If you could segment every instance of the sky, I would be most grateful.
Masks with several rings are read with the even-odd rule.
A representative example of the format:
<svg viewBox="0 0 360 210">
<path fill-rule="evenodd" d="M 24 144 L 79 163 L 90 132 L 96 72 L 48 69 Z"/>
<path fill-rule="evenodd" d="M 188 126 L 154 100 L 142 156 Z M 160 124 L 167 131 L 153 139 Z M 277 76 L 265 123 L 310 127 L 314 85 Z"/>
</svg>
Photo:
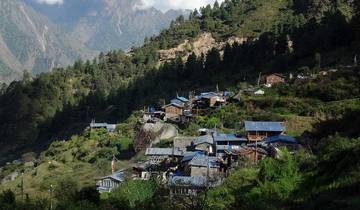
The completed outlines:
<svg viewBox="0 0 360 210">
<path fill-rule="evenodd" d="M 215 0 L 141 0 L 142 4 L 137 6 L 140 9 L 144 9 L 152 7 L 154 7 L 158 9 L 163 11 L 167 11 L 171 9 L 191 9 L 199 8 L 206 5 L 215 3 Z M 36 0 L 37 2 L 41 4 L 56 5 L 60 5 L 66 3 L 66 1 L 75 1 L 73 0 Z M 223 1 L 224 0 L 218 0 L 219 3 Z"/>
</svg>

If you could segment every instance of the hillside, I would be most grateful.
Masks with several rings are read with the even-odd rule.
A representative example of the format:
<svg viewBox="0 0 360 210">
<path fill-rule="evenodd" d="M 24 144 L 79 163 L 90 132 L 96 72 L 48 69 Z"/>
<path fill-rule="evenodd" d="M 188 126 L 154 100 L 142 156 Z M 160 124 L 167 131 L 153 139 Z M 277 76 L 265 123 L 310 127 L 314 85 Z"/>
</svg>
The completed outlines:
<svg viewBox="0 0 360 210">
<path fill-rule="evenodd" d="M 243 1 L 233 0 L 192 12 L 188 20 L 180 17 L 157 36 L 146 39 L 144 45 L 126 53 L 120 50 L 100 54 L 98 58 L 91 61 L 78 61 L 67 68 L 56 68 L 50 73 L 40 75 L 32 80 L 27 77 L 1 89 L 0 102 L 0 163 L 20 158 L 26 152 L 37 152 L 35 164 L 10 163 L 1 170 L 1 177 L 23 170 L 29 193 L 46 193 L 52 181 L 56 182 L 55 198 L 59 209 L 83 208 L 92 209 L 291 209 L 357 209 L 359 202 L 359 132 L 358 128 L 360 107 L 359 68 L 356 58 L 360 44 L 360 5 L 347 1 L 307 1 L 297 0 L 289 1 L 271 0 Z M 278 159 L 266 158 L 257 165 L 239 161 L 240 167 L 234 169 L 223 185 L 213 188 L 197 197 L 190 204 L 180 201 L 178 205 L 170 201 L 167 189 L 155 181 L 139 181 L 127 180 L 121 188 L 101 198 L 91 187 L 93 177 L 108 170 L 114 153 L 120 160 L 119 167 L 131 169 L 132 163 L 142 159 L 142 152 L 123 158 L 140 129 L 138 111 L 152 105 L 160 107 L 178 94 L 186 96 L 191 91 L 213 91 L 217 85 L 222 90 L 228 90 L 237 95 L 227 105 L 196 116 L 188 123 L 178 127 L 181 136 L 196 135 L 199 128 L 216 128 L 223 132 L 243 133 L 243 120 L 268 121 L 284 121 L 289 133 L 300 141 L 304 149 L 295 153 L 283 152 Z M 286 76 L 286 83 L 264 88 L 264 95 L 243 94 L 250 89 L 259 89 L 258 81 L 261 76 L 270 73 L 280 73 Z M 12 192 L 4 192 L 0 197 L 0 202 L 5 200 L 10 207 L 32 206 L 46 209 L 49 205 L 45 200 L 42 204 L 33 196 L 25 202 L 6 201 Z M 115 134 L 107 134 L 104 130 L 84 131 L 92 119 L 119 124 Z M 21 176 L 3 185 L 16 192 Z M 159 144 L 172 144 L 172 139 L 166 139 Z"/>
<path fill-rule="evenodd" d="M 217 83 L 222 87 L 231 87 L 242 81 L 253 81 L 257 79 L 260 71 L 264 74 L 275 71 L 279 73 L 295 72 L 304 73 L 315 72 L 322 68 L 328 68 L 345 66 L 351 63 L 355 53 L 350 44 L 355 41 L 355 37 L 350 36 L 353 30 L 345 15 L 339 10 L 335 10 L 318 22 L 313 22 L 316 12 L 308 11 L 299 14 L 294 11 L 292 16 L 295 21 L 301 17 L 309 17 L 302 25 L 288 23 L 289 18 L 284 22 L 279 22 L 274 29 L 283 28 L 282 33 L 264 30 L 259 38 L 231 46 L 225 46 L 223 59 L 218 49 L 213 49 L 206 55 L 198 57 L 194 54 L 188 57 L 185 63 L 177 59 L 165 63 L 158 69 L 158 63 L 161 50 L 170 49 L 180 44 L 186 40 L 193 40 L 203 32 L 210 31 L 214 35 L 222 31 L 217 28 L 212 30 L 207 23 L 214 23 L 222 21 L 224 25 L 230 25 L 238 22 L 236 15 L 239 9 L 247 7 L 253 3 L 232 1 L 213 8 L 206 7 L 202 9 L 203 17 L 196 11 L 191 14 L 189 20 L 179 18 L 171 24 L 170 28 L 161 32 L 159 36 L 148 39 L 142 47 L 136 48 L 129 54 L 119 51 L 113 51 L 107 54 L 101 54 L 97 60 L 84 62 L 78 61 L 72 66 L 65 69 L 60 68 L 49 74 L 43 74 L 31 81 L 26 80 L 11 84 L 1 97 L 0 104 L 0 133 L 2 137 L 0 143 L 3 148 L 0 153 L 5 154 L 9 152 L 16 155 L 18 149 L 40 148 L 58 136 L 65 138 L 74 133 L 81 131 L 92 118 L 114 122 L 124 119 L 133 111 L 147 105 L 160 102 L 171 97 L 177 92 L 182 92 L 186 95 L 191 90 L 213 88 Z M 220 14 L 226 12 L 234 15 L 226 23 Z M 288 4 L 287 9 L 292 11 L 293 5 Z M 349 4 L 340 4 L 341 9 Z M 274 11 L 283 10 L 275 7 Z M 292 47 L 288 47 L 291 40 Z M 251 11 L 256 12 L 258 7 Z M 275 19 L 278 13 L 274 12 Z M 322 58 L 316 58 L 315 54 Z M 335 23 L 336 28 L 332 27 Z"/>
</svg>

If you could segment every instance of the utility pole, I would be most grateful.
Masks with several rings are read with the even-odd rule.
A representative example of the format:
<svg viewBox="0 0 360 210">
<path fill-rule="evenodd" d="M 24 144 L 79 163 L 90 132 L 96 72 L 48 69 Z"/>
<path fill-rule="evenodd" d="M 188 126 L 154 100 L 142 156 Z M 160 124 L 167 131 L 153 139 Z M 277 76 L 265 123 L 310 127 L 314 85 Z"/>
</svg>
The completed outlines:
<svg viewBox="0 0 360 210">
<path fill-rule="evenodd" d="M 357 53 L 354 57 L 354 66 L 356 67 L 358 62 L 357 61 Z"/>
<path fill-rule="evenodd" d="M 53 202 L 52 198 L 53 190 L 53 185 L 51 184 L 49 189 L 50 201 L 50 210 L 54 209 L 53 208 Z"/>
<path fill-rule="evenodd" d="M 255 161 L 256 165 L 258 161 L 258 156 L 257 151 L 258 153 L 257 148 L 257 140 L 256 138 L 255 144 L 256 148 L 255 146 Z M 256 131 L 256 136 L 258 136 L 258 131 Z"/>
<path fill-rule="evenodd" d="M 258 83 L 257 84 L 259 88 L 260 86 L 260 82 L 262 73 L 261 72 L 259 74 Z"/>
<path fill-rule="evenodd" d="M 209 155 L 208 153 L 207 158 L 207 171 L 206 186 L 208 191 L 209 187 L 209 182 L 210 174 L 209 176 L 210 170 Z"/>
</svg>

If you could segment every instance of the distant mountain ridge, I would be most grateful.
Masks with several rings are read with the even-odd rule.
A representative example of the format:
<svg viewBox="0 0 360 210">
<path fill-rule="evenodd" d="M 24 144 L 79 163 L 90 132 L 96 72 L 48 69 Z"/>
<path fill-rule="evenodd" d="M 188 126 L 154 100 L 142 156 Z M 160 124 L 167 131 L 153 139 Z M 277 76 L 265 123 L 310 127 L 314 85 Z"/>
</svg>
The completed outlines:
<svg viewBox="0 0 360 210">
<path fill-rule="evenodd" d="M 38 3 L 34 0 L 1 0 L 0 5 L 0 81 L 8 82 L 21 78 L 25 69 L 35 75 L 42 72 L 46 72 L 55 67 L 63 67 L 71 64 L 78 59 L 92 59 L 101 51 L 107 51 L 117 49 L 129 49 L 142 43 L 145 37 L 152 36 L 168 26 L 173 19 L 187 12 L 171 10 L 165 13 L 154 8 L 144 9 L 139 9 L 140 1 L 122 0 L 118 1 L 112 0 L 87 0 L 65 1 L 63 5 L 50 6 Z"/>
<path fill-rule="evenodd" d="M 93 57 L 97 54 L 95 50 L 90 50 L 73 36 L 66 33 L 50 21 L 44 16 L 38 13 L 25 4 L 17 0 L 2 0 L 0 3 L 0 63 L 0 80 L 9 81 L 17 79 L 22 75 L 22 71 L 27 70 L 35 74 L 47 71 L 54 67 L 60 66 L 69 65 L 79 58 L 85 59 Z"/>
<path fill-rule="evenodd" d="M 133 46 L 139 46 L 143 41 L 145 37 L 156 34 L 162 29 L 167 28 L 172 20 L 181 15 L 189 14 L 189 11 L 171 10 L 164 13 L 154 8 L 142 8 L 142 0 L 85 0 L 65 1 L 63 5 L 55 6 L 37 3 L 35 0 L 22 0 L 30 5 L 37 11 L 44 14 L 54 22 L 64 27 L 71 33 L 78 37 L 89 47 L 97 50 L 106 51 L 118 48 L 124 49 L 128 49 Z"/>
</svg>

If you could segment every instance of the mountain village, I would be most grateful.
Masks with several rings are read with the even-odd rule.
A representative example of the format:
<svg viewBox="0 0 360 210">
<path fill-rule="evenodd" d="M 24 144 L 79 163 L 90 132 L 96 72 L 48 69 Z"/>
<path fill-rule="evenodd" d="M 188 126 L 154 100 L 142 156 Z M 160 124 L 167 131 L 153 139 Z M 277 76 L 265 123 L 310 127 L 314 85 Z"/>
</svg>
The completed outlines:
<svg viewBox="0 0 360 210">
<path fill-rule="evenodd" d="M 303 146 L 293 137 L 287 135 L 285 123 L 269 121 L 245 121 L 243 124 L 245 132 L 241 134 L 235 133 L 220 133 L 217 128 L 202 128 L 198 130 L 198 136 L 187 137 L 174 135 L 170 147 L 153 147 L 151 142 L 149 147 L 145 148 L 146 161 L 138 163 L 133 167 L 131 179 L 145 180 L 156 179 L 169 188 L 170 198 L 185 196 L 195 196 L 199 193 L 209 188 L 221 185 L 235 167 L 239 167 L 243 164 L 254 165 L 266 157 L 279 158 L 282 153 L 281 148 L 286 147 L 288 151 L 295 152 Z M 188 98 L 178 95 L 167 104 L 161 107 L 151 107 L 142 112 L 144 116 L 139 120 L 144 124 L 170 123 L 179 124 L 191 121 L 193 117 L 201 113 L 205 114 L 210 110 L 226 106 L 229 100 L 235 100 L 240 93 L 259 95 L 265 94 L 263 90 L 259 88 L 243 90 L 237 95 L 227 91 L 220 91 L 218 86 L 214 92 L 203 92 L 197 95 L 191 92 Z M 113 191 L 126 181 L 126 176 L 124 170 L 116 168 L 116 159 L 114 155 L 112 163 L 112 174 L 97 179 L 97 188 L 100 193 Z M 278 74 L 272 74 L 263 77 L 263 87 L 267 88 L 279 83 L 285 83 L 285 76 Z M 97 123 L 93 121 L 90 125 L 90 129 L 105 128 L 109 132 L 114 132 L 116 125 L 104 123 Z"/>
</svg>

